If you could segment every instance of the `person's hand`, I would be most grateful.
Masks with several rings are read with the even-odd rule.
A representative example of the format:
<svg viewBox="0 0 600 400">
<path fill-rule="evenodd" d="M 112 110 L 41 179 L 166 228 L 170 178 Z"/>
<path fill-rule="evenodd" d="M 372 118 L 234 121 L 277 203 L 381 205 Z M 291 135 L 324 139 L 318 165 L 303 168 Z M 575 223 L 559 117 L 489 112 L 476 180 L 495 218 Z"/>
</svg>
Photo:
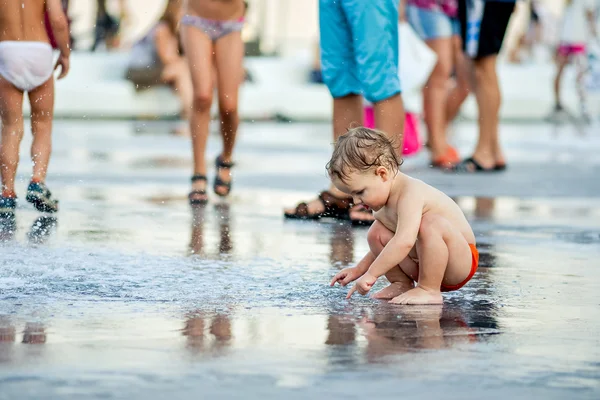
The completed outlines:
<svg viewBox="0 0 600 400">
<path fill-rule="evenodd" d="M 60 65 L 61 70 L 60 74 L 57 79 L 61 79 L 65 77 L 68 73 L 69 71 L 70 63 L 69 56 L 64 56 L 66 55 L 61 54 L 58 59 L 54 69 L 56 70 Z"/>
<path fill-rule="evenodd" d="M 345 286 L 349 283 L 359 278 L 361 274 L 355 266 L 350 268 L 346 268 L 336 274 L 331 281 L 330 286 L 334 286 L 337 281 L 341 286 Z"/>
<path fill-rule="evenodd" d="M 346 298 L 349 299 L 354 292 L 358 291 L 358 293 L 362 295 L 366 295 L 371 289 L 377 279 L 376 277 L 372 275 L 367 272 L 363 275 L 349 291 Z"/>
</svg>

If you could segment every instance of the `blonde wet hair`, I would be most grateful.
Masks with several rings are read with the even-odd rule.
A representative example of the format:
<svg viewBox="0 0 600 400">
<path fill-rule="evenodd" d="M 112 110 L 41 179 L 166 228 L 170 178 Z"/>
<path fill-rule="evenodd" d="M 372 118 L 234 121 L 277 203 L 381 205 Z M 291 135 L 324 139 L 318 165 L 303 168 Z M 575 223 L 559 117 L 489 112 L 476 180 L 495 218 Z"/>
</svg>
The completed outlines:
<svg viewBox="0 0 600 400">
<path fill-rule="evenodd" d="M 347 130 L 348 132 L 339 137 L 335 144 L 332 156 L 326 167 L 328 173 L 331 178 L 337 178 L 346 184 L 352 172 L 365 172 L 378 167 L 382 166 L 387 168 L 394 173 L 398 171 L 403 161 L 401 157 L 396 152 L 394 140 L 389 138 L 385 133 L 372 129 L 364 127 L 358 127 Z"/>
</svg>

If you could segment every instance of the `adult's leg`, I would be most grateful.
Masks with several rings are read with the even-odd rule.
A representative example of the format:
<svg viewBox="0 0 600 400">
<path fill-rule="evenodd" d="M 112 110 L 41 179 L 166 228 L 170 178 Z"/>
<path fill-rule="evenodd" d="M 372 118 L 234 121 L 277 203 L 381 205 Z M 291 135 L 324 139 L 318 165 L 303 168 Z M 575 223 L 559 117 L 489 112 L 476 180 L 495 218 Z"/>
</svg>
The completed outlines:
<svg viewBox="0 0 600 400">
<path fill-rule="evenodd" d="M 193 89 L 190 72 L 190 69 L 186 60 L 182 57 L 167 68 L 164 69 L 161 78 L 166 83 L 172 84 L 174 90 L 180 101 L 182 111 L 181 112 L 181 118 L 188 120 L 190 116 L 192 108 L 193 93 Z"/>
<path fill-rule="evenodd" d="M 0 145 L 0 171 L 2 183 L 2 197 L 16 197 L 14 182 L 16 175 L 19 159 L 19 149 L 24 130 L 22 112 L 23 92 L 16 88 L 9 82 L 0 76 L 0 116 L 2 123 L 2 127 Z"/>
<path fill-rule="evenodd" d="M 54 76 L 44 83 L 27 94 L 31 105 L 31 124 L 33 139 L 31 150 L 31 157 L 33 164 L 32 182 L 45 182 L 47 171 L 52 148 L 52 130 L 54 103 Z"/>
<path fill-rule="evenodd" d="M 425 118 L 425 122 L 428 132 L 428 143 L 432 154 L 431 155 L 432 160 L 439 159 L 445 155 L 447 150 L 448 144 L 446 138 L 446 112 L 448 96 L 447 84 L 452 70 L 452 45 L 450 37 L 426 40 L 426 44 L 437 54 L 437 62 L 428 80 L 423 89 L 423 103 Z"/>
<path fill-rule="evenodd" d="M 397 151 L 401 156 L 404 127 L 404 109 L 400 91 L 400 84 L 398 70 L 398 0 L 373 0 L 368 2 L 354 1 L 343 2 L 342 6 L 352 33 L 352 43 L 361 86 L 367 99 L 374 104 L 375 120 L 376 127 L 391 137 L 396 144 Z"/>
<path fill-rule="evenodd" d="M 499 114 L 501 98 L 496 68 L 497 55 L 501 48 L 507 26 L 514 8 L 514 3 L 495 1 L 471 0 L 467 8 L 465 0 L 459 0 L 459 16 L 461 20 L 461 31 L 467 55 L 473 59 L 474 81 L 474 88 L 479 111 L 479 139 L 472 157 L 474 161 L 466 160 L 457 167 L 457 171 L 475 172 L 477 165 L 485 170 L 496 168 L 494 167 L 506 164 L 499 140 L 498 129 Z M 469 25 L 469 36 L 466 35 L 466 25 Z"/>
<path fill-rule="evenodd" d="M 232 32 L 227 35 L 217 40 L 215 44 L 215 61 L 219 102 L 219 107 L 221 127 L 221 133 L 223 141 L 223 151 L 221 154 L 221 160 L 226 163 L 232 162 L 232 156 L 239 123 L 238 106 L 238 94 L 240 83 L 239 77 L 243 74 L 243 67 L 244 45 L 241 36 L 241 32 Z M 231 182 L 231 170 L 228 168 L 218 168 L 218 174 L 222 182 Z M 225 195 L 229 192 L 229 188 L 224 185 L 217 185 L 216 189 L 220 195 Z"/>
<path fill-rule="evenodd" d="M 210 115 L 213 93 L 213 60 L 214 52 L 212 40 L 203 32 L 192 26 L 183 25 L 181 29 L 182 40 L 191 75 L 193 91 L 192 110 L 190 118 L 190 131 L 192 142 L 194 170 L 194 175 L 206 175 L 206 166 L 205 157 L 206 147 L 209 131 Z M 192 190 L 206 190 L 206 181 L 198 180 L 192 182 Z M 198 200 L 206 199 L 207 195 L 194 194 L 193 199 Z"/>
<path fill-rule="evenodd" d="M 475 94 L 478 105 L 479 113 L 479 138 L 474 152 L 472 157 L 482 168 L 492 168 L 497 164 L 502 164 L 505 162 L 500 143 L 498 134 L 499 116 L 501 101 L 501 96 L 498 79 L 496 72 L 496 65 L 497 55 L 492 55 L 474 61 L 475 77 Z"/>
<path fill-rule="evenodd" d="M 354 52 L 352 45 L 352 34 L 340 0 L 319 0 L 319 7 L 321 60 L 322 75 L 324 82 L 327 86 L 333 98 L 333 141 L 345 133 L 352 123 L 362 124 L 363 120 L 361 85 L 357 77 L 357 70 Z M 307 203 L 307 214 L 312 215 L 317 215 L 325 212 L 325 205 L 321 199 L 316 199 Z M 343 201 L 347 202 L 348 196 L 330 185 L 329 192 Z M 296 215 L 300 208 L 285 209 L 285 215 Z M 372 215 L 360 213 L 366 215 L 362 218 L 373 220 Z M 353 218 L 359 219 L 359 215 L 351 216 Z"/>
<path fill-rule="evenodd" d="M 454 35 L 452 38 L 452 50 L 456 84 L 450 91 L 446 105 L 446 121 L 448 125 L 455 119 L 459 112 L 462 105 L 470 93 L 470 80 L 467 61 L 462 50 L 462 41 L 460 35 Z"/>
</svg>

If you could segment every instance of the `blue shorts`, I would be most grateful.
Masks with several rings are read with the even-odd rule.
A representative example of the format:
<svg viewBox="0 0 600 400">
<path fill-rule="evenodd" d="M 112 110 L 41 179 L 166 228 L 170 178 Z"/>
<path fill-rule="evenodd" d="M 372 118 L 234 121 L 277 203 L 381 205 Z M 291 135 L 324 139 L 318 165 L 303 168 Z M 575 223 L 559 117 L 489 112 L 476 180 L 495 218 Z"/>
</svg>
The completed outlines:
<svg viewBox="0 0 600 400">
<path fill-rule="evenodd" d="M 406 17 L 409 23 L 422 40 L 428 40 L 442 38 L 448 38 L 456 35 L 460 35 L 460 22 L 458 18 L 452 18 L 440 11 L 421 8 L 409 4 L 406 8 Z"/>
<path fill-rule="evenodd" d="M 321 61 L 323 80 L 334 98 L 343 97 L 352 94 L 362 95 L 371 102 L 380 102 L 401 92 L 398 65 L 398 0 L 319 0 L 319 6 Z"/>
</svg>

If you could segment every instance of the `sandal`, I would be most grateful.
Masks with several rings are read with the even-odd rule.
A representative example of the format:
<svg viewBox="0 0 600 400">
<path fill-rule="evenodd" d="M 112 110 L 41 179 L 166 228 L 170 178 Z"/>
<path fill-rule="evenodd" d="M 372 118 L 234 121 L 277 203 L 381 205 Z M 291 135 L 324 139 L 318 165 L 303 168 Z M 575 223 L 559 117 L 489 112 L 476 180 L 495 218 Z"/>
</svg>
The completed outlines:
<svg viewBox="0 0 600 400">
<path fill-rule="evenodd" d="M 449 169 L 460 162 L 460 158 L 457 150 L 453 146 L 448 146 L 446 152 L 442 155 L 432 160 L 430 165 L 434 168 L 445 169 Z"/>
<path fill-rule="evenodd" d="M 285 217 L 289 219 L 316 220 L 327 217 L 345 220 L 349 220 L 349 210 L 351 206 L 351 199 L 347 198 L 339 198 L 333 195 L 328 191 L 324 191 L 319 194 L 318 198 L 323 206 L 323 211 L 310 214 L 308 208 L 308 204 L 304 202 L 299 203 L 296 207 L 294 213 L 284 213 Z"/>
<path fill-rule="evenodd" d="M 208 203 L 208 200 L 206 190 L 202 189 L 198 190 L 192 190 L 188 195 L 190 205 L 204 205 Z M 196 181 L 207 181 L 207 176 L 200 174 L 196 174 L 191 177 L 191 182 L 193 183 Z M 205 196 L 202 198 L 198 198 L 198 196 Z"/>
<path fill-rule="evenodd" d="M 348 213 L 353 212 L 365 213 L 363 214 L 368 215 L 372 218 L 370 219 L 354 219 L 350 218 L 350 220 L 353 226 L 370 226 L 374 223 L 375 219 L 374 219 L 372 211 L 367 208 L 362 204 L 359 204 L 350 209 Z"/>
<path fill-rule="evenodd" d="M 480 165 L 473 157 L 469 157 L 452 167 L 450 171 L 458 173 L 485 173 L 494 172 L 498 171 L 496 166 L 489 168 L 485 168 Z"/>
<path fill-rule="evenodd" d="M 219 155 L 215 161 L 215 165 L 217 169 L 217 173 L 216 173 L 213 187 L 213 191 L 220 197 L 224 197 L 228 196 L 231 190 L 232 183 L 231 180 L 228 182 L 223 181 L 218 174 L 218 169 L 230 169 L 234 166 L 234 162 L 226 162 L 222 160 L 221 155 Z M 221 193 L 217 191 L 217 187 L 223 187 L 227 189 L 226 193 Z"/>
</svg>

